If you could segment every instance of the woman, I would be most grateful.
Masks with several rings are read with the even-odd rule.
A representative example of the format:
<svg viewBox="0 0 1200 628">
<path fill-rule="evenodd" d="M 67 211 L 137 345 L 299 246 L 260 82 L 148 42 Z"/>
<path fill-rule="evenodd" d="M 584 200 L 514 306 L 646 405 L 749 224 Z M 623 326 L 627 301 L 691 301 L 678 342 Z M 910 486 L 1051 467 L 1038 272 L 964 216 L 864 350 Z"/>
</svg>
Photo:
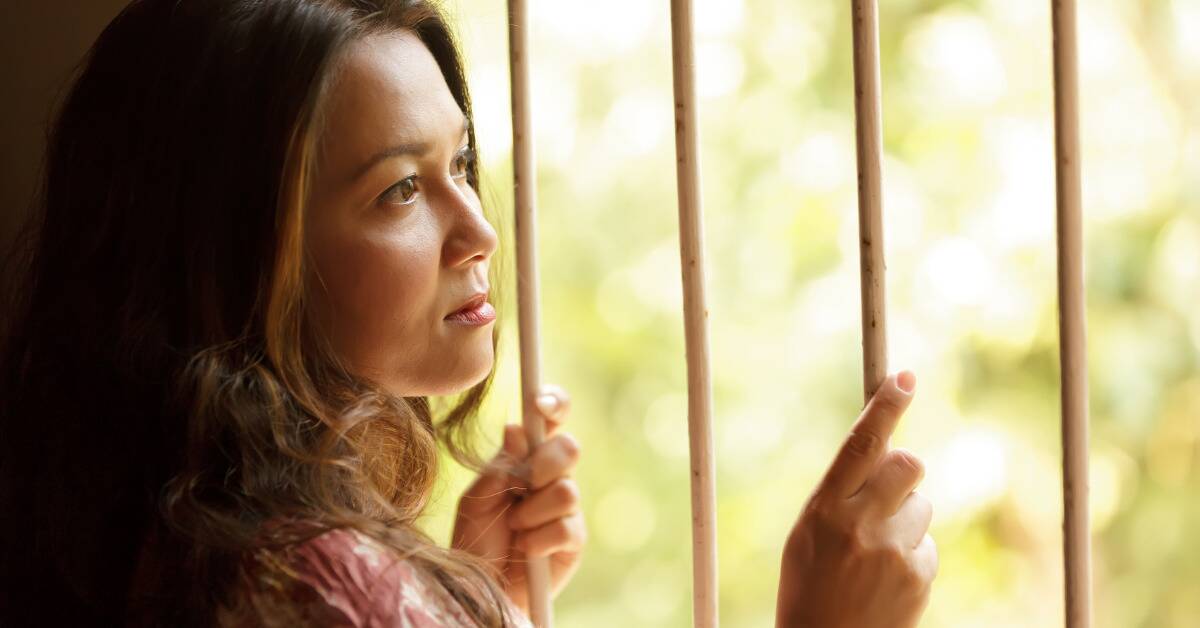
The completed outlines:
<svg viewBox="0 0 1200 628">
<path fill-rule="evenodd" d="M 1 367 L 0 490 L 4 515 L 0 625 L 526 625 L 525 556 L 549 556 L 555 594 L 577 569 L 586 534 L 572 473 L 580 447 L 558 428 L 568 411 L 566 393 L 549 386 L 539 401 L 551 437 L 531 453 L 518 426 L 507 427 L 501 453 L 485 465 L 471 451 L 472 420 L 491 380 L 496 340 L 488 270 L 498 241 L 480 205 L 470 102 L 457 50 L 440 15 L 423 1 L 407 0 L 139 0 L 122 12 L 95 43 L 51 130 L 40 204 L 11 294 Z M 779 625 L 908 626 L 920 616 L 935 569 L 927 502 L 912 491 L 920 477 L 920 460 L 884 445 L 912 393 L 911 373 L 890 379 L 866 411 L 797 522 L 785 550 L 778 601 Z M 460 501 L 451 548 L 439 548 L 415 526 L 435 478 L 438 443 L 481 474 Z M 429 398 L 453 399 L 442 409 Z"/>
</svg>

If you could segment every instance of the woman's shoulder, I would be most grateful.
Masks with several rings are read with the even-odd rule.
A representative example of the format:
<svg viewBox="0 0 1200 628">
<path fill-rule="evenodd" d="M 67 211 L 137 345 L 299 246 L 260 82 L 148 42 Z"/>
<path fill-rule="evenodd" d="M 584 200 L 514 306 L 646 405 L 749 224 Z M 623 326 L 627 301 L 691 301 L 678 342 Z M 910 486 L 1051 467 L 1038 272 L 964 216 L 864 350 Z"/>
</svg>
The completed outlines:
<svg viewBox="0 0 1200 628">
<path fill-rule="evenodd" d="M 382 543 L 354 529 L 332 529 L 290 547 L 284 552 L 258 552 L 251 570 L 250 589 L 243 598 L 250 602 L 248 610 L 260 620 L 283 611 L 285 625 L 303 624 L 364 627 L 384 626 L 410 628 L 475 626 L 470 617 L 458 602 L 436 581 Z M 521 626 L 526 619 L 513 609 Z M 288 574 L 284 578 L 265 574 Z"/>
</svg>

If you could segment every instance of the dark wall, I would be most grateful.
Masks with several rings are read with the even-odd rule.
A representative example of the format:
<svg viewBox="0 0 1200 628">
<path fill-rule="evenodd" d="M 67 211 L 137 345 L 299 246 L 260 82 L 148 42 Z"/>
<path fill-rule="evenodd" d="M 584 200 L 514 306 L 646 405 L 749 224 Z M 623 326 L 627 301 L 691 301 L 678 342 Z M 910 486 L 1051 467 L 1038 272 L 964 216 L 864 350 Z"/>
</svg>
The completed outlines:
<svg viewBox="0 0 1200 628">
<path fill-rule="evenodd" d="M 43 157 L 45 129 L 52 108 L 64 93 L 77 63 L 104 27 L 129 0 L 0 0 L 0 252 L 6 252 L 18 227 L 26 216 Z"/>
</svg>

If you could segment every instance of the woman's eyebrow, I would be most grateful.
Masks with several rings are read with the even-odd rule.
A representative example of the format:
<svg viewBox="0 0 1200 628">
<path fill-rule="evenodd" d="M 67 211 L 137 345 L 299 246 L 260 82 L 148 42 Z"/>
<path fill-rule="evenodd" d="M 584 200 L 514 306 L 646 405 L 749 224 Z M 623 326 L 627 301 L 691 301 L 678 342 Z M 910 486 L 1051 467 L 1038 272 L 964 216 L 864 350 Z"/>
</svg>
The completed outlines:
<svg viewBox="0 0 1200 628">
<path fill-rule="evenodd" d="M 419 157 L 424 155 L 432 149 L 433 143 L 426 141 L 411 143 L 405 143 L 386 148 L 374 154 L 363 166 L 359 168 L 353 179 L 356 180 L 362 177 L 379 163 L 388 159 L 400 156 L 410 155 Z M 460 136 L 468 133 L 470 126 L 470 120 L 464 114 Z"/>
</svg>

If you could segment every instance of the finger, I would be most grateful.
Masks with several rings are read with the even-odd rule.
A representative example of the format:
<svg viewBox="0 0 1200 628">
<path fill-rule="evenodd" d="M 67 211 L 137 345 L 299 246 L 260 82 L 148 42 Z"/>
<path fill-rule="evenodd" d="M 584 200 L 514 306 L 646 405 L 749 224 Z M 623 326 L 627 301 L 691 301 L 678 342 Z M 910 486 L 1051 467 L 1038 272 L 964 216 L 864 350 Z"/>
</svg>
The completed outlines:
<svg viewBox="0 0 1200 628">
<path fill-rule="evenodd" d="M 501 454 L 513 459 L 522 460 L 527 457 L 529 449 L 523 425 L 509 423 L 504 426 Z"/>
<path fill-rule="evenodd" d="M 890 516 L 897 512 L 907 497 L 913 492 L 924 476 L 924 464 L 914 453 L 902 448 L 897 448 L 886 453 L 873 473 L 859 493 L 854 496 L 855 501 L 862 503 L 867 509 L 884 516 Z"/>
<path fill-rule="evenodd" d="M 586 540 L 586 532 L 582 514 L 578 513 L 555 520 L 533 529 L 518 534 L 514 541 L 514 546 L 525 553 L 528 558 L 546 556 L 560 552 L 576 552 L 581 550 Z"/>
<path fill-rule="evenodd" d="M 939 559 L 935 541 L 929 534 L 925 534 L 921 541 L 913 551 L 913 558 L 915 567 L 923 582 L 927 583 L 931 583 L 935 578 L 939 568 Z"/>
<path fill-rule="evenodd" d="M 910 403 L 915 385 L 915 377 L 910 371 L 905 371 L 887 378 L 867 405 L 852 428 L 850 434 L 834 459 L 820 485 L 820 492 L 844 498 L 855 494 L 863 485 L 886 448 L 886 444 L 901 416 Z"/>
<path fill-rule="evenodd" d="M 524 434 L 520 425 L 504 425 L 504 443 L 496 455 L 479 474 L 479 478 L 469 485 L 458 502 L 458 514 L 469 520 L 478 519 L 497 520 L 515 497 L 526 494 L 529 474 L 528 468 L 520 458 L 513 454 L 521 454 L 524 449 Z"/>
<path fill-rule="evenodd" d="M 568 478 L 559 478 L 545 487 L 534 492 L 513 508 L 508 517 L 509 528 L 519 531 L 529 530 L 558 519 L 580 512 L 580 499 L 578 486 L 575 481 Z"/>
<path fill-rule="evenodd" d="M 535 490 L 540 489 L 556 479 L 569 475 L 576 465 L 580 454 L 580 447 L 577 441 L 567 433 L 560 433 L 545 441 L 535 449 L 528 461 L 530 473 L 530 487 Z"/>
<path fill-rule="evenodd" d="M 930 501 L 921 494 L 914 492 L 909 494 L 897 512 L 887 520 L 887 526 L 891 536 L 902 543 L 904 547 L 914 548 L 923 540 L 931 523 L 933 510 Z"/>
<path fill-rule="evenodd" d="M 553 435 L 565 420 L 570 410 L 570 397 L 562 387 L 552 384 L 545 384 L 540 387 L 535 403 L 545 422 L 545 432 L 547 437 Z"/>
<path fill-rule="evenodd" d="M 488 465 L 479 485 L 479 490 L 493 492 L 525 487 L 529 482 L 529 466 L 526 458 L 529 454 L 529 445 L 524 434 L 524 427 L 519 423 L 509 423 L 504 425 L 503 443 L 496 455 Z"/>
</svg>

